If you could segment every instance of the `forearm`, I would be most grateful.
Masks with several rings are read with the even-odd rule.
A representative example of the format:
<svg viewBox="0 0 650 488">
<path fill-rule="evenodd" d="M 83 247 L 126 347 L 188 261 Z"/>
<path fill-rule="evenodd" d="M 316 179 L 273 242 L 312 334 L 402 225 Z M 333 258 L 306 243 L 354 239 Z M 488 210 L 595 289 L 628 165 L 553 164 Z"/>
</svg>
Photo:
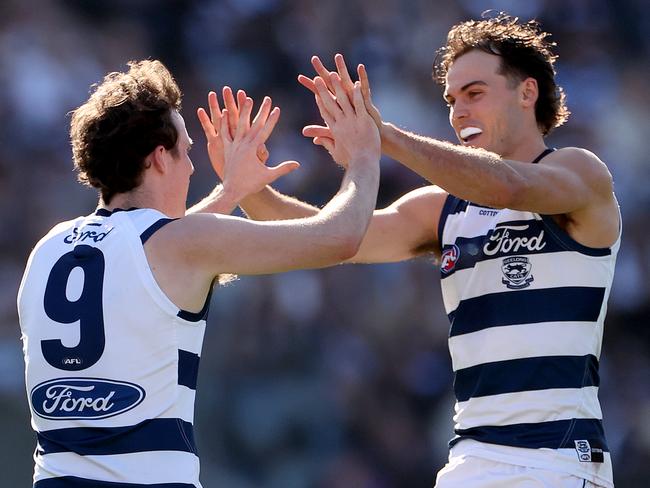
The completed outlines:
<svg viewBox="0 0 650 488">
<path fill-rule="evenodd" d="M 404 131 L 390 124 L 384 124 L 382 128 L 382 150 L 388 155 L 431 182 L 457 197 L 481 204 L 498 208 L 506 207 L 514 192 L 522 183 L 522 178 L 510 164 L 496 154 L 481 149 L 465 147 L 447 142 L 421 136 Z"/>
<path fill-rule="evenodd" d="M 240 206 L 251 219 L 258 220 L 283 220 L 294 219 L 313 216 L 318 213 L 319 209 L 309 204 L 292 197 L 283 194 L 275 190 L 267 185 L 262 191 L 248 196 L 240 202 Z"/>
<path fill-rule="evenodd" d="M 373 164 L 355 164 L 348 169 L 344 177 L 339 191 L 318 214 L 318 218 L 329 220 L 329 228 L 326 233 L 336 239 L 353 239 L 356 253 L 366 232 L 372 214 L 375 209 L 379 182 L 379 172 L 377 162 Z M 344 214 L 346 218 L 330 218 Z"/>
<path fill-rule="evenodd" d="M 238 205 L 237 197 L 224 190 L 223 185 L 218 185 L 209 195 L 186 211 L 186 215 L 198 213 L 215 213 L 229 215 Z"/>
</svg>

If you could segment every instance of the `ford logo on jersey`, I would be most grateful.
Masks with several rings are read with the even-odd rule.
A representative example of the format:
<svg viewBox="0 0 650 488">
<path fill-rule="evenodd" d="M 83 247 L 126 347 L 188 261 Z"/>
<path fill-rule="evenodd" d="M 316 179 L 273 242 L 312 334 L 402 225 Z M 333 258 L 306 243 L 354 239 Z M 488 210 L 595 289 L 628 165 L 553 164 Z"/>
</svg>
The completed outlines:
<svg viewBox="0 0 650 488">
<path fill-rule="evenodd" d="M 61 378 L 41 383 L 32 389 L 30 397 L 34 412 L 41 417 L 53 420 L 92 419 L 102 419 L 123 413 L 133 408 L 142 402 L 145 397 L 145 390 L 137 385 L 123 381 L 95 378 Z"/>
</svg>

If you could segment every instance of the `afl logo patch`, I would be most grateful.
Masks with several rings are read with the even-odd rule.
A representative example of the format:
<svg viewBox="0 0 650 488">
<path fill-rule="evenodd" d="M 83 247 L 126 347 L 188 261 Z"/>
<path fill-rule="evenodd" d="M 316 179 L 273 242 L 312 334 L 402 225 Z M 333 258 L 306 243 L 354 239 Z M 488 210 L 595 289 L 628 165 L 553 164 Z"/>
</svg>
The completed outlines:
<svg viewBox="0 0 650 488">
<path fill-rule="evenodd" d="M 30 397 L 33 410 L 40 417 L 53 420 L 88 419 L 102 419 L 123 413 L 133 408 L 142 402 L 145 396 L 144 388 L 128 382 L 96 378 L 61 378 L 41 383 L 32 389 Z"/>
<path fill-rule="evenodd" d="M 460 250 L 457 245 L 454 244 L 449 247 L 443 251 L 441 258 L 441 263 L 440 268 L 442 273 L 447 274 L 454 270 L 456 264 L 459 258 L 460 254 Z"/>
</svg>

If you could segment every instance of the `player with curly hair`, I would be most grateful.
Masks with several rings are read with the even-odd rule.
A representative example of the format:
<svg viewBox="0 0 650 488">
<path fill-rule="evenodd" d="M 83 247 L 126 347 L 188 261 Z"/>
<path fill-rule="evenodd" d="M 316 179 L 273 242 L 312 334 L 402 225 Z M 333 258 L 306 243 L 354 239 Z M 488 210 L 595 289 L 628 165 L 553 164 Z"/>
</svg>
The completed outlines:
<svg viewBox="0 0 650 488">
<path fill-rule="evenodd" d="M 408 193 L 383 210 L 376 210 L 359 252 L 347 262 L 370 263 L 402 261 L 430 251 L 439 257 L 444 306 L 450 319 L 449 345 L 455 379 L 455 437 L 451 440 L 449 463 L 437 474 L 437 488 L 464 487 L 497 488 L 531 486 L 575 487 L 596 486 L 613 488 L 611 458 L 605 438 L 597 393 L 600 380 L 598 371 L 604 321 L 621 233 L 621 221 L 612 178 L 605 164 L 594 154 L 580 147 L 549 148 L 544 137 L 567 120 L 569 114 L 562 89 L 556 84 L 553 45 L 536 22 L 523 22 L 502 13 L 494 17 L 460 23 L 451 29 L 434 65 L 434 79 L 443 84 L 451 125 L 458 139 L 457 144 L 413 134 L 384 121 L 372 100 L 365 66 L 357 68 L 367 109 L 380 131 L 382 152 L 428 180 L 431 185 Z M 314 214 L 318 209 L 264 186 L 258 166 L 250 166 L 246 184 L 258 178 L 257 192 L 242 200 L 242 206 L 252 219 L 296 218 Z M 335 56 L 337 71 L 328 71 L 317 56 L 311 59 L 319 79 L 300 76 L 298 81 L 314 92 L 321 107 L 318 85 L 324 79 L 332 93 L 339 82 L 349 91 L 353 85 L 342 55 Z M 327 125 L 305 127 L 303 134 L 334 154 L 338 146 Z M 236 113 L 235 100 L 225 100 L 232 116 Z"/>
<path fill-rule="evenodd" d="M 199 488 L 199 462 L 193 432 L 193 417 L 199 364 L 212 286 L 222 275 L 269 273 L 330 265 L 356 253 L 376 203 L 379 174 L 380 143 L 377 128 L 366 111 L 359 85 L 350 104 L 345 96 L 334 99 L 319 79 L 324 110 L 337 140 L 337 159 L 347 167 L 340 190 L 318 215 L 293 221 L 259 222 L 224 215 L 236 207 L 239 195 L 227 176 L 220 187 L 188 211 L 186 204 L 189 182 L 194 169 L 189 153 L 192 143 L 180 113 L 181 93 L 170 72 L 160 61 L 129 62 L 129 71 L 108 74 L 85 103 L 73 112 L 71 130 L 74 161 L 81 181 L 99 190 L 99 206 L 93 213 L 56 225 L 32 250 L 19 291 L 18 305 L 26 368 L 25 376 L 32 421 L 38 443 L 35 453 L 34 488 L 133 488 L 138 487 Z M 224 155 L 220 169 L 227 173 L 243 160 L 256 159 L 256 153 L 270 135 L 280 113 L 266 96 L 253 122 L 250 118 L 254 101 L 246 98 L 231 125 L 214 117 L 209 124 L 220 133 L 218 144 Z M 268 168 L 264 176 L 269 183 L 293 167 Z M 207 114 L 200 108 L 198 115 L 205 124 Z"/>
</svg>

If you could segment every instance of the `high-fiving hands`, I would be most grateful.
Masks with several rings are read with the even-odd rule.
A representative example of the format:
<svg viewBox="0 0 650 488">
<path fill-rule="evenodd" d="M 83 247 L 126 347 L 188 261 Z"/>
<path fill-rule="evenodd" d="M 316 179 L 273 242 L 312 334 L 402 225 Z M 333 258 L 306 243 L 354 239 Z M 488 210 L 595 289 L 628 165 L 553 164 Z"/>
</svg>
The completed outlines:
<svg viewBox="0 0 650 488">
<path fill-rule="evenodd" d="M 285 161 L 275 166 L 266 166 L 269 155 L 265 144 L 280 117 L 279 107 L 272 108 L 272 100 L 266 96 L 251 124 L 250 119 L 254 101 L 242 90 L 238 90 L 236 98 L 230 87 L 224 87 L 222 93 L 224 108 L 220 107 L 217 94 L 211 91 L 208 96 L 209 113 L 202 107 L 196 111 L 207 140 L 207 148 L 212 166 L 223 183 L 224 190 L 229 190 L 238 201 L 260 191 L 267 185 L 299 167 L 298 161 Z M 319 110 L 326 125 L 311 125 L 303 128 L 303 135 L 313 138 L 313 142 L 326 148 L 336 162 L 346 167 L 350 161 L 363 153 L 374 155 L 378 146 L 379 134 L 377 130 L 382 124 L 381 115 L 372 102 L 367 74 L 364 65 L 359 65 L 357 69 L 359 81 L 352 81 L 342 55 L 336 54 L 335 59 L 337 71 L 328 71 L 318 57 L 314 56 L 311 61 L 318 75 L 312 79 L 300 74 L 298 81 L 314 93 Z"/>
<path fill-rule="evenodd" d="M 339 80 L 344 92 L 346 93 L 351 103 L 352 101 L 352 91 L 355 84 L 351 78 L 343 56 L 337 53 L 334 58 L 337 71 L 329 71 L 323 64 L 318 56 L 314 56 L 310 59 L 317 74 L 324 82 L 329 92 L 336 96 L 335 80 Z M 357 70 L 362 94 L 365 107 L 375 123 L 378 129 L 381 129 L 382 119 L 378 110 L 372 101 L 371 92 L 367 73 L 364 64 L 359 64 Z M 329 127 L 325 127 L 316 125 L 311 125 L 303 128 L 303 135 L 313 138 L 314 143 L 325 147 L 331 153 L 330 149 L 332 146 L 332 134 Z M 302 74 L 298 76 L 298 81 L 318 97 L 319 95 L 316 83 L 316 77 L 310 78 Z"/>
<path fill-rule="evenodd" d="M 342 80 L 338 74 L 334 73 L 329 76 L 331 91 L 325 81 L 319 76 L 314 78 L 315 99 L 326 126 L 308 126 L 302 131 L 317 133 L 314 137 L 314 142 L 325 147 L 336 162 L 346 167 L 361 158 L 368 156 L 372 159 L 380 160 L 380 142 L 378 129 L 374 121 L 365 108 L 360 82 L 354 83 L 349 94 L 345 91 Z"/>
<path fill-rule="evenodd" d="M 265 144 L 281 115 L 278 107 L 271 109 L 273 103 L 269 97 L 265 97 L 252 123 L 250 119 L 254 101 L 242 90 L 238 91 L 236 100 L 230 87 L 223 87 L 224 110 L 220 108 L 216 92 L 210 92 L 208 96 L 209 115 L 202 107 L 196 111 L 206 137 L 209 157 L 214 170 L 223 182 L 224 189 L 232 191 L 240 199 L 257 192 L 280 177 L 298 168 L 300 163 L 293 161 L 286 161 L 274 167 L 265 166 L 269 156 Z"/>
</svg>

